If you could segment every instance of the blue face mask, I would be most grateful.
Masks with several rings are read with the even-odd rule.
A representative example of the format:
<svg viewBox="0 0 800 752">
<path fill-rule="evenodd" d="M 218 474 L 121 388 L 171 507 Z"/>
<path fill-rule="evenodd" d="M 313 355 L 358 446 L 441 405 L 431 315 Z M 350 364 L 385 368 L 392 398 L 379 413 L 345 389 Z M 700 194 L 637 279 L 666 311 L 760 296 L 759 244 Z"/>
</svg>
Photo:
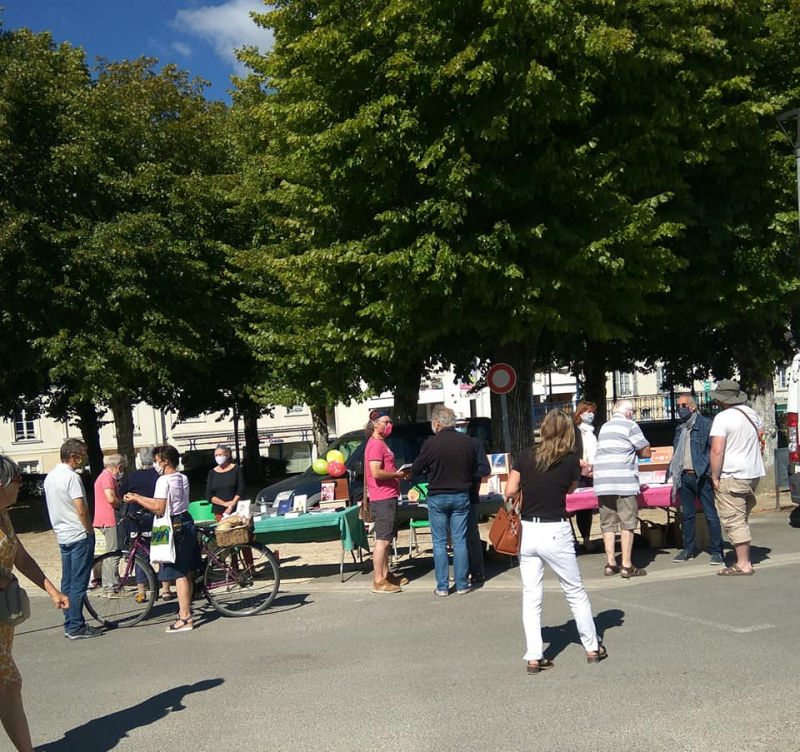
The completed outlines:
<svg viewBox="0 0 800 752">
<path fill-rule="evenodd" d="M 463 433 L 467 433 L 467 428 L 465 427 L 459 427 L 457 426 L 455 430 L 458 432 Z"/>
<path fill-rule="evenodd" d="M 691 409 L 687 406 L 678 406 L 678 415 L 681 422 L 685 422 L 688 421 L 692 414 Z"/>
</svg>

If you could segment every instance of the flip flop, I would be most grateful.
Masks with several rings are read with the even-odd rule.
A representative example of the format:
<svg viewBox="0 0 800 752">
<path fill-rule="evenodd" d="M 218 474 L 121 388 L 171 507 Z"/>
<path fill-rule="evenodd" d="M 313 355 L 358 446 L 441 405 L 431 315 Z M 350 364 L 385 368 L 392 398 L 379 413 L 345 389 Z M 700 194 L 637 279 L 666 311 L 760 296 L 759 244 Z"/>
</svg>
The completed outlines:
<svg viewBox="0 0 800 752">
<path fill-rule="evenodd" d="M 529 661 L 527 664 L 527 674 L 536 674 L 540 672 L 554 668 L 554 664 L 551 660 L 544 658 L 537 661 Z"/>
<path fill-rule="evenodd" d="M 720 576 L 750 576 L 754 575 L 754 570 L 746 571 L 742 570 L 737 564 L 733 564 L 732 566 L 724 568 L 717 573 Z"/>
</svg>

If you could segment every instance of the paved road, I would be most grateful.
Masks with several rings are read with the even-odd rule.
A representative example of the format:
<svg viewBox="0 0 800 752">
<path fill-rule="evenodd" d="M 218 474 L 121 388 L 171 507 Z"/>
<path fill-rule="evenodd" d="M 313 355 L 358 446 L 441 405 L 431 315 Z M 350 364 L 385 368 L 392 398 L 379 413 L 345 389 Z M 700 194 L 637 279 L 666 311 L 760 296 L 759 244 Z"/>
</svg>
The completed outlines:
<svg viewBox="0 0 800 752">
<path fill-rule="evenodd" d="M 628 582 L 601 576 L 602 556 L 582 556 L 580 560 L 610 659 L 598 666 L 587 666 L 564 600 L 552 575 L 547 575 L 543 622 L 555 670 L 538 676 L 525 675 L 518 572 L 500 570 L 481 591 L 465 597 L 434 598 L 432 573 L 426 572 L 400 596 L 372 596 L 367 575 L 356 574 L 344 585 L 334 577 L 290 587 L 264 615 L 248 619 L 222 619 L 205 610 L 208 620 L 191 634 L 167 635 L 162 632 L 174 605 L 144 626 L 79 643 L 64 640 L 58 616 L 35 600 L 35 616 L 18 631 L 14 652 L 25 681 L 25 699 L 35 743 L 48 752 L 92 752 L 111 749 L 192 752 L 242 749 L 359 751 L 379 748 L 415 752 L 459 750 L 542 750 L 797 751 L 800 747 L 797 705 L 800 537 L 785 512 L 759 515 L 753 523 L 759 572 L 753 578 L 719 578 L 705 555 L 683 566 L 670 563 L 674 551 L 637 551 L 651 571 L 648 577 Z"/>
</svg>

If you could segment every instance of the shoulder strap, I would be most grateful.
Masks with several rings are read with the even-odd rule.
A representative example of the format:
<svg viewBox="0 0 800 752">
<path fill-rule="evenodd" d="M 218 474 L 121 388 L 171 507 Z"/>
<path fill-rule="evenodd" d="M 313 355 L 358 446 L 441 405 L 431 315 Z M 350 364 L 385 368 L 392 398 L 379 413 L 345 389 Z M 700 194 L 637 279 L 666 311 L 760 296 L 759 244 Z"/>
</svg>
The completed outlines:
<svg viewBox="0 0 800 752">
<path fill-rule="evenodd" d="M 747 414 L 747 413 L 742 410 L 736 406 L 732 406 L 731 409 L 736 410 L 738 413 L 742 414 L 755 430 L 760 441 L 761 434 L 757 426 L 753 421 Z"/>
</svg>

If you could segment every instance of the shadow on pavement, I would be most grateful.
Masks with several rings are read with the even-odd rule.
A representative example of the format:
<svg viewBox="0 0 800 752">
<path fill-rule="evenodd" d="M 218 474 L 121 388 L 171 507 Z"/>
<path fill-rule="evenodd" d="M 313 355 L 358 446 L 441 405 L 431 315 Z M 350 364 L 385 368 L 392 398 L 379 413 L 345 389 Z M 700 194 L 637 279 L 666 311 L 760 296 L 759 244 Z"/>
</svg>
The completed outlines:
<svg viewBox="0 0 800 752">
<path fill-rule="evenodd" d="M 79 749 L 88 752 L 98 752 L 115 748 L 128 732 L 136 728 L 149 725 L 164 717 L 169 713 L 185 709 L 182 701 L 187 695 L 212 689 L 224 683 L 223 678 L 205 680 L 189 685 L 179 686 L 156 695 L 138 704 L 91 721 L 67 732 L 62 739 L 36 747 L 37 752 L 74 752 Z"/>
<path fill-rule="evenodd" d="M 752 545 L 751 543 L 750 554 L 751 561 L 754 565 L 770 558 L 769 555 L 773 549 L 767 547 Z"/>
<path fill-rule="evenodd" d="M 796 528 L 800 528 L 800 506 L 796 506 L 794 510 L 792 510 L 789 516 L 789 522 L 790 526 Z"/>
<path fill-rule="evenodd" d="M 546 658 L 553 660 L 569 645 L 573 643 L 580 644 L 577 627 L 574 620 L 569 620 L 560 626 L 542 628 L 542 639 L 548 646 L 544 652 Z M 607 630 L 621 626 L 624 622 L 624 612 L 618 609 L 610 609 L 597 614 L 595 620 L 598 636 L 602 641 Z"/>
</svg>

